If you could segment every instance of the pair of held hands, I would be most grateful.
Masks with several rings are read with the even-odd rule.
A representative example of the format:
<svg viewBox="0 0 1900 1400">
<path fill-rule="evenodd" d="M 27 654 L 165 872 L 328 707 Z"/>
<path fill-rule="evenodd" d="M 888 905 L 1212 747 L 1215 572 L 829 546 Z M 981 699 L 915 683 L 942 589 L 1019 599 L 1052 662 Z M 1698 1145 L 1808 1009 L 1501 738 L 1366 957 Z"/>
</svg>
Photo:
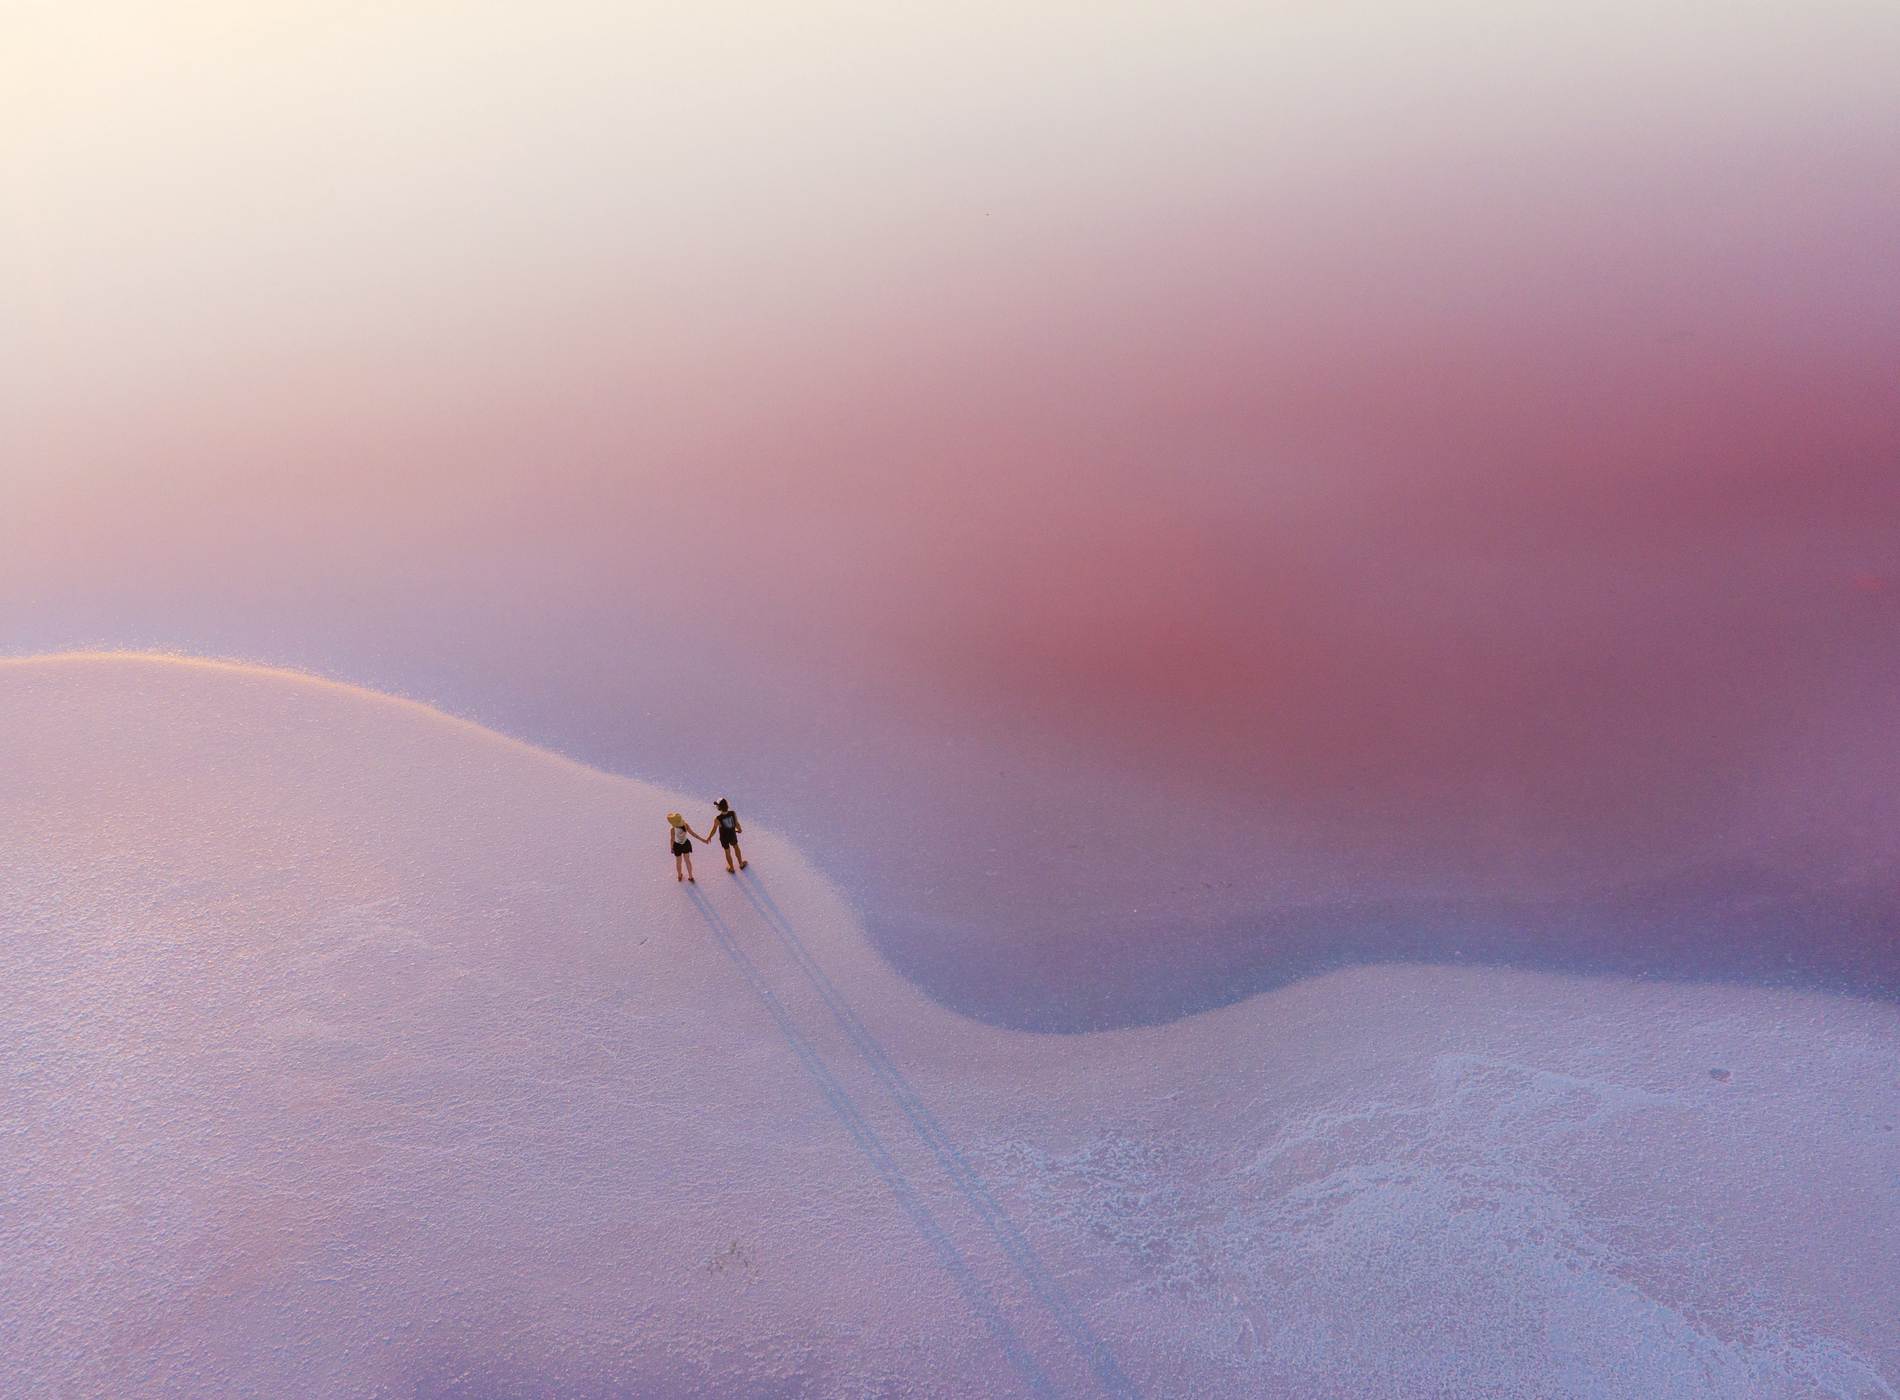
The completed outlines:
<svg viewBox="0 0 1900 1400">
<path fill-rule="evenodd" d="M 714 821 L 713 834 L 701 835 L 686 822 L 676 827 L 669 823 L 670 840 L 678 840 L 680 832 L 688 834 L 704 844 L 711 844 L 715 838 L 717 830 L 717 820 Z M 736 837 L 742 829 L 735 821 L 733 833 Z"/>
</svg>

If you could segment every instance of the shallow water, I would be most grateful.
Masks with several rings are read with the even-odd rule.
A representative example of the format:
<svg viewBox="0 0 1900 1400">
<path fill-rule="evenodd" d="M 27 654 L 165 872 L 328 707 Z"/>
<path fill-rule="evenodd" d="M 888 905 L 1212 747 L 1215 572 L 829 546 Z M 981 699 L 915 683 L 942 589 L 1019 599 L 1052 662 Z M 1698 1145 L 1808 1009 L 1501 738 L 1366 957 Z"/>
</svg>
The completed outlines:
<svg viewBox="0 0 1900 1400">
<path fill-rule="evenodd" d="M 1082 49 L 1059 19 L 984 7 L 788 34 L 765 7 L 670 19 L 557 5 L 528 33 L 505 15 L 167 27 L 43 12 L 16 46 L 32 217 L 0 231 L 0 250 L 36 280 L 0 340 L 17 392 L 0 419 L 0 644 L 10 651 L 151 646 L 275 662 L 418 697 L 598 765 L 716 794 L 793 834 L 862 905 L 887 956 L 947 1002 L 994 1020 L 1051 1027 L 1152 1020 L 1354 958 L 1412 957 L 1794 981 L 1890 995 L 1900 707 L 1900 416 L 1888 383 L 1900 353 L 1900 205 L 1890 178 L 1896 16 L 1877 6 L 1732 6 L 1721 16 L 1486 6 L 1282 11 L 1112 6 Z"/>
</svg>

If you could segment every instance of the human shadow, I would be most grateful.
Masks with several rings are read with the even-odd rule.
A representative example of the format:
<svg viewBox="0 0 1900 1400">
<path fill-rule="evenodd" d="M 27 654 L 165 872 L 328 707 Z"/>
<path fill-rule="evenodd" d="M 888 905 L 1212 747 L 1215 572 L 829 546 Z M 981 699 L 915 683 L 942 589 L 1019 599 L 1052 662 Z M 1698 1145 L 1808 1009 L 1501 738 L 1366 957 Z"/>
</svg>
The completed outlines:
<svg viewBox="0 0 1900 1400">
<path fill-rule="evenodd" d="M 1032 1294 L 1055 1320 L 1109 1395 L 1134 1396 L 1137 1389 L 1116 1361 L 1109 1345 L 1099 1337 L 1056 1278 L 1049 1274 L 1032 1246 L 928 1106 L 805 945 L 760 878 L 752 874 L 740 887 L 759 916 L 772 928 L 925 1147 L 983 1223 Z"/>
<path fill-rule="evenodd" d="M 861 1156 L 882 1181 L 963 1294 L 973 1313 L 983 1322 L 1032 1395 L 1054 1395 L 1050 1381 L 1022 1341 L 988 1287 L 982 1282 L 843 1084 L 837 1078 L 788 1007 L 703 891 L 693 888 L 687 892 L 712 937 L 759 1000 Z"/>
</svg>

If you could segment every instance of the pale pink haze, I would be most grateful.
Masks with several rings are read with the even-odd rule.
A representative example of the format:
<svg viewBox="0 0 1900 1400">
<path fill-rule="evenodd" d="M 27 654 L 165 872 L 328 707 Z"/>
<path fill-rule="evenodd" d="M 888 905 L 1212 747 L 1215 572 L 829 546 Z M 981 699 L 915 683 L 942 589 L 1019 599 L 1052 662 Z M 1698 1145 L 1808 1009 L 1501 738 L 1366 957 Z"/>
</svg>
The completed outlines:
<svg viewBox="0 0 1900 1400">
<path fill-rule="evenodd" d="M 75 1395 L 384 1394 L 431 1400 L 636 1393 L 1817 1395 L 1894 1393 L 1900 885 L 1900 8 L 1886 0 L 1706 3 L 597 3 L 22 0 L 0 31 L 0 1104 L 0 1388 Z M 725 793 L 745 816 L 752 872 L 676 882 L 659 821 Z"/>
</svg>

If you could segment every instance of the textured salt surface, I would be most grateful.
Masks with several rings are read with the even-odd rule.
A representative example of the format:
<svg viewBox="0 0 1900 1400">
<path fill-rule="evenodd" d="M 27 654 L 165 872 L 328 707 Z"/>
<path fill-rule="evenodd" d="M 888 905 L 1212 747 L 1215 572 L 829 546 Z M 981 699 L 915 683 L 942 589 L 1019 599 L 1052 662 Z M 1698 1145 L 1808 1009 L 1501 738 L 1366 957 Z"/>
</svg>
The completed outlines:
<svg viewBox="0 0 1900 1400">
<path fill-rule="evenodd" d="M 1900 1013 L 1883 1003 L 1736 987 L 1670 986 L 1486 969 L 1376 968 L 1336 972 L 1172 1025 L 1061 1038 L 1009 1032 L 956 1017 L 922 997 L 871 952 L 850 909 L 780 840 L 755 834 L 756 881 L 730 880 L 710 857 L 694 892 L 672 882 L 656 814 L 701 800 L 603 776 L 417 707 L 269 672 L 145 660 L 0 663 L 0 967 L 11 1009 L 0 1029 L 0 1376 L 19 1395 L 305 1394 L 473 1397 L 713 1394 L 1893 1395 L 1900 1374 L 1890 1301 L 1900 1287 Z"/>
</svg>

